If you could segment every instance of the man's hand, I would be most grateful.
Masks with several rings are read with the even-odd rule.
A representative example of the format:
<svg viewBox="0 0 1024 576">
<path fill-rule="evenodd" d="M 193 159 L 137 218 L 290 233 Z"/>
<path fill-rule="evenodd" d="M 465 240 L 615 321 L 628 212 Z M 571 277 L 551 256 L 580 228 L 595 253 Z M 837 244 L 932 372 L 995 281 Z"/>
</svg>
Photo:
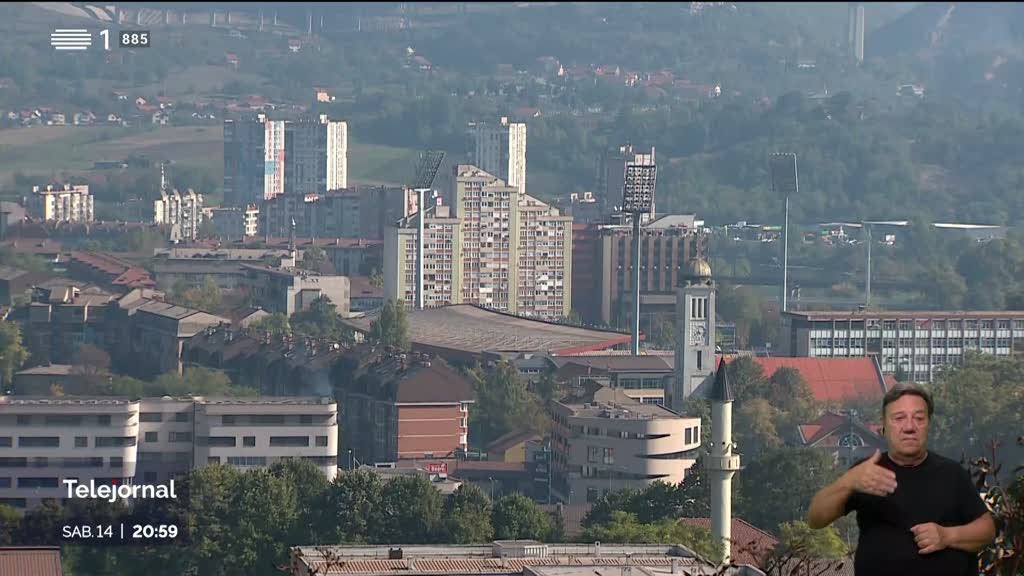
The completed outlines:
<svg viewBox="0 0 1024 576">
<path fill-rule="evenodd" d="M 878 465 L 881 455 L 877 448 L 874 453 L 869 459 L 854 467 L 846 473 L 849 488 L 855 491 L 883 497 L 893 493 L 897 486 L 895 472 Z"/>
<path fill-rule="evenodd" d="M 946 528 L 934 523 L 921 523 L 910 528 L 914 535 L 917 544 L 919 548 L 919 554 L 930 554 L 947 548 L 949 542 Z"/>
</svg>

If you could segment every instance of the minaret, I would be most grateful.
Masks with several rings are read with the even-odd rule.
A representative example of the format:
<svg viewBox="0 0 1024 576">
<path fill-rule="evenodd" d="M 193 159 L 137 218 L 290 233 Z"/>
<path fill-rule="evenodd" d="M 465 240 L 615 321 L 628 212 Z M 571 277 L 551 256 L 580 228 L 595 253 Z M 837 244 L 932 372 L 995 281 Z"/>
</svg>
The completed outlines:
<svg viewBox="0 0 1024 576">
<path fill-rule="evenodd" d="M 713 441 L 710 448 L 710 455 L 706 457 L 705 467 L 711 484 L 711 521 L 713 534 L 723 542 L 723 563 L 730 562 L 731 527 L 732 513 L 731 509 L 732 477 L 740 468 L 740 456 L 732 454 L 732 405 L 734 398 L 728 379 L 725 362 L 723 358 L 719 362 L 710 398 L 712 405 L 712 424 Z"/>
</svg>

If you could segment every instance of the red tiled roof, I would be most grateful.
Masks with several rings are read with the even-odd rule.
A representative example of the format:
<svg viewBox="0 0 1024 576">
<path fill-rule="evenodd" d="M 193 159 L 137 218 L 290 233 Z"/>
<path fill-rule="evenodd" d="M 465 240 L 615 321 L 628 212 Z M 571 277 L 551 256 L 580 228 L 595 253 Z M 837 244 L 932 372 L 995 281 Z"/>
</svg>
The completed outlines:
<svg viewBox="0 0 1024 576">
<path fill-rule="evenodd" d="M 828 411 L 812 423 L 800 425 L 800 431 L 805 445 L 809 446 L 817 444 L 831 435 L 847 423 L 847 418 L 843 415 Z M 865 429 L 877 436 L 881 436 L 881 426 L 874 423 L 864 423 L 854 420 L 854 427 Z M 838 436 L 831 441 L 822 446 L 833 446 L 838 445 Z"/>
<path fill-rule="evenodd" d="M 487 452 L 503 452 L 519 444 L 539 436 L 534 432 L 523 430 L 512 430 L 491 442 L 487 447 Z"/>
<path fill-rule="evenodd" d="M 0 575 L 53 576 L 63 576 L 61 562 L 60 549 L 56 547 L 1 547 L 0 552 Z"/>
<path fill-rule="evenodd" d="M 796 369 L 806 381 L 815 399 L 820 402 L 839 402 L 856 399 L 881 399 L 887 388 L 885 381 L 876 367 L 874 359 L 868 357 L 852 358 L 803 358 L 781 357 L 750 357 L 761 366 L 765 377 L 771 377 L 779 368 L 786 367 Z M 738 356 L 727 356 L 725 361 L 730 362 Z"/>
<path fill-rule="evenodd" d="M 777 545 L 778 541 L 773 535 L 752 525 L 741 518 L 733 517 L 731 524 L 732 557 L 733 563 L 757 565 L 756 553 L 772 549 Z M 679 522 L 689 526 L 695 526 L 712 531 L 711 518 L 680 518 Z"/>
</svg>

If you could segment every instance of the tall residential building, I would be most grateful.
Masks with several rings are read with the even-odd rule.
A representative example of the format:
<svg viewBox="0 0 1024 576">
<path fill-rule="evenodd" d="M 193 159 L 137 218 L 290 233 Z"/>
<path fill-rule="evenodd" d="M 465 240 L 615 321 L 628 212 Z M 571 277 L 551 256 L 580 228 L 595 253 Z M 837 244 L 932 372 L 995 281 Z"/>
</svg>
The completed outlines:
<svg viewBox="0 0 1024 576">
<path fill-rule="evenodd" d="M 239 207 L 271 199 L 284 194 L 302 196 L 347 188 L 347 123 L 338 121 L 330 121 L 326 115 L 297 121 L 270 121 L 263 113 L 249 120 L 225 120 L 224 127 L 225 205 Z"/>
<path fill-rule="evenodd" d="M 48 498 L 60 502 L 67 498 L 67 487 L 62 481 L 71 477 L 87 485 L 91 479 L 99 485 L 124 484 L 162 484 L 186 474 L 192 469 L 209 464 L 222 463 L 243 468 L 264 467 L 286 458 L 301 458 L 311 461 L 331 480 L 337 473 L 338 434 L 337 403 L 331 398 L 311 397 L 218 398 L 146 398 L 131 400 L 123 398 L 0 396 L 0 447 L 4 448 L 4 465 L 0 474 L 0 503 L 30 509 Z"/>
<path fill-rule="evenodd" d="M 571 218 L 529 195 L 523 195 L 497 177 L 472 165 L 455 166 L 454 216 L 445 205 L 429 209 L 425 225 L 424 271 L 426 306 L 466 303 L 514 314 L 552 319 L 567 316 L 571 309 L 571 259 L 572 247 Z M 418 217 L 414 213 L 390 228 L 385 243 L 385 293 L 387 297 L 404 299 L 409 307 L 415 303 Z"/>
<path fill-rule="evenodd" d="M 459 220 L 452 215 L 449 206 L 434 206 L 427 209 L 424 224 L 425 236 L 424 259 L 424 306 L 429 307 L 441 306 L 458 302 L 461 295 L 456 280 L 456 267 L 462 262 L 459 224 Z M 408 308 L 416 305 L 418 215 L 413 214 L 401 220 L 387 231 L 384 241 L 384 298 L 404 301 Z"/>
<path fill-rule="evenodd" d="M 622 206 L 626 166 L 630 163 L 641 165 L 649 165 L 655 163 L 655 148 L 652 146 L 649 154 L 638 151 L 630 143 L 607 152 L 601 159 L 598 176 L 599 180 L 597 201 L 603 208 L 606 214 L 610 214 L 615 206 Z M 649 214 L 643 216 L 642 222 L 653 219 L 655 212 L 655 207 L 653 203 Z"/>
<path fill-rule="evenodd" d="M 78 185 L 65 184 L 57 186 L 48 185 L 44 188 L 33 186 L 32 193 L 26 200 L 26 205 L 30 216 L 46 221 L 67 222 L 90 222 L 94 221 L 93 197 L 89 191 L 88 185 Z"/>
<path fill-rule="evenodd" d="M 945 366 L 962 364 L 965 351 L 974 350 L 1000 356 L 1024 354 L 1024 312 L 1016 311 L 867 311 L 859 312 L 802 311 L 782 313 L 781 353 L 786 356 L 805 357 L 847 357 L 874 356 L 885 375 L 902 373 L 915 382 L 931 382 Z"/>
<path fill-rule="evenodd" d="M 190 240 L 195 240 L 199 238 L 199 230 L 203 220 L 203 196 L 190 189 L 183 193 L 176 190 L 161 190 L 161 197 L 154 201 L 154 223 L 171 225 L 171 241 Z"/>
<path fill-rule="evenodd" d="M 566 504 L 591 503 L 607 493 L 625 489 L 641 489 L 659 480 L 669 484 L 676 484 L 682 481 L 687 470 L 696 462 L 701 444 L 701 420 L 697 417 L 689 418 L 656 404 L 641 403 L 627 396 L 623 390 L 601 387 L 584 398 L 554 402 L 551 410 L 554 427 L 552 437 L 552 489 Z"/>
<path fill-rule="evenodd" d="M 521 315 L 548 318 L 568 317 L 570 312 L 570 299 L 572 247 L 572 217 L 560 215 L 558 210 L 528 195 L 524 195 L 519 205 L 519 224 L 521 228 L 519 235 L 518 266 L 518 301 L 516 312 Z"/>
<path fill-rule="evenodd" d="M 498 125 L 480 122 L 471 123 L 469 129 L 469 154 L 474 165 L 496 176 L 518 190 L 520 194 L 526 194 L 526 124 L 510 122 L 507 117 L 502 117 Z"/>
<path fill-rule="evenodd" d="M 327 115 L 320 115 L 318 118 L 285 123 L 285 194 L 302 196 L 347 188 L 348 131 L 346 122 L 329 120 Z"/>
<path fill-rule="evenodd" d="M 248 237 L 255 237 L 258 233 L 259 227 L 258 223 L 260 211 L 257 205 L 252 204 L 245 207 L 221 208 L 205 209 L 206 217 L 210 218 L 214 228 L 214 234 L 219 238 L 229 240 L 243 240 Z"/>
<path fill-rule="evenodd" d="M 253 118 L 242 120 L 224 120 L 224 205 L 229 206 L 244 206 L 284 194 L 285 170 L 285 121 L 269 121 L 264 113 Z"/>
</svg>

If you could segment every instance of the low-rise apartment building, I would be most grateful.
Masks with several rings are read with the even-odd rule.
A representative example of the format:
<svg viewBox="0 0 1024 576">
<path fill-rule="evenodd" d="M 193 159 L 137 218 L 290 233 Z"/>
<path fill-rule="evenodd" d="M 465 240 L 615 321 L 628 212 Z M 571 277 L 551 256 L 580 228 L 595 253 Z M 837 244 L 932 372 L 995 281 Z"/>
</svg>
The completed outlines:
<svg viewBox="0 0 1024 576">
<path fill-rule="evenodd" d="M 961 364 L 966 351 L 973 350 L 1004 357 L 1024 353 L 1024 311 L 823 311 L 817 312 L 802 311 L 782 313 L 782 355 L 798 357 L 843 357 L 876 356 L 884 375 L 901 373 L 917 382 L 931 382 L 945 366 Z"/>
<path fill-rule="evenodd" d="M 243 468 L 264 467 L 286 458 L 299 458 L 311 461 L 331 480 L 337 473 L 338 434 L 337 403 L 328 397 L 217 398 L 144 398 L 136 401 L 122 398 L 72 397 L 57 398 L 0 396 L 0 502 L 20 508 L 33 507 L 50 498 L 60 502 L 67 498 L 65 479 L 73 478 L 84 484 L 94 480 L 97 485 L 124 484 L 164 484 L 200 466 L 219 463 Z"/>
<path fill-rule="evenodd" d="M 37 288 L 28 307 L 23 333 L 24 343 L 30 354 L 29 362 L 33 365 L 52 363 L 74 364 L 77 360 L 79 348 L 84 345 L 103 346 L 108 325 L 107 309 L 114 296 L 94 287 L 87 287 L 83 290 L 75 285 L 56 283 Z"/>
<path fill-rule="evenodd" d="M 687 418 L 657 404 L 643 404 L 628 397 L 623 390 L 601 387 L 577 399 L 554 402 L 551 409 L 554 426 L 552 441 L 552 489 L 564 503 L 570 504 L 595 501 L 604 494 L 624 489 L 641 489 L 658 480 L 674 485 L 682 481 L 686 472 L 696 461 L 701 441 L 701 418 Z"/>
<path fill-rule="evenodd" d="M 350 314 L 350 285 L 348 277 L 322 275 L 314 272 L 284 265 L 279 268 L 251 265 L 243 265 L 247 275 L 247 282 L 251 285 L 256 302 L 259 306 L 272 313 L 282 313 L 288 316 L 308 309 L 313 302 L 323 296 L 336 306 L 336 312 L 344 317 Z"/>
<path fill-rule="evenodd" d="M 62 185 L 33 186 L 32 193 L 26 200 L 26 206 L 30 215 L 34 218 L 49 222 L 92 222 L 94 218 L 94 203 L 88 185 L 78 185 L 64 184 Z"/>
<path fill-rule="evenodd" d="M 206 209 L 206 217 L 210 219 L 215 237 L 224 240 L 235 241 L 256 236 L 259 231 L 259 207 L 253 203 L 243 207 L 226 207 Z"/>
</svg>

